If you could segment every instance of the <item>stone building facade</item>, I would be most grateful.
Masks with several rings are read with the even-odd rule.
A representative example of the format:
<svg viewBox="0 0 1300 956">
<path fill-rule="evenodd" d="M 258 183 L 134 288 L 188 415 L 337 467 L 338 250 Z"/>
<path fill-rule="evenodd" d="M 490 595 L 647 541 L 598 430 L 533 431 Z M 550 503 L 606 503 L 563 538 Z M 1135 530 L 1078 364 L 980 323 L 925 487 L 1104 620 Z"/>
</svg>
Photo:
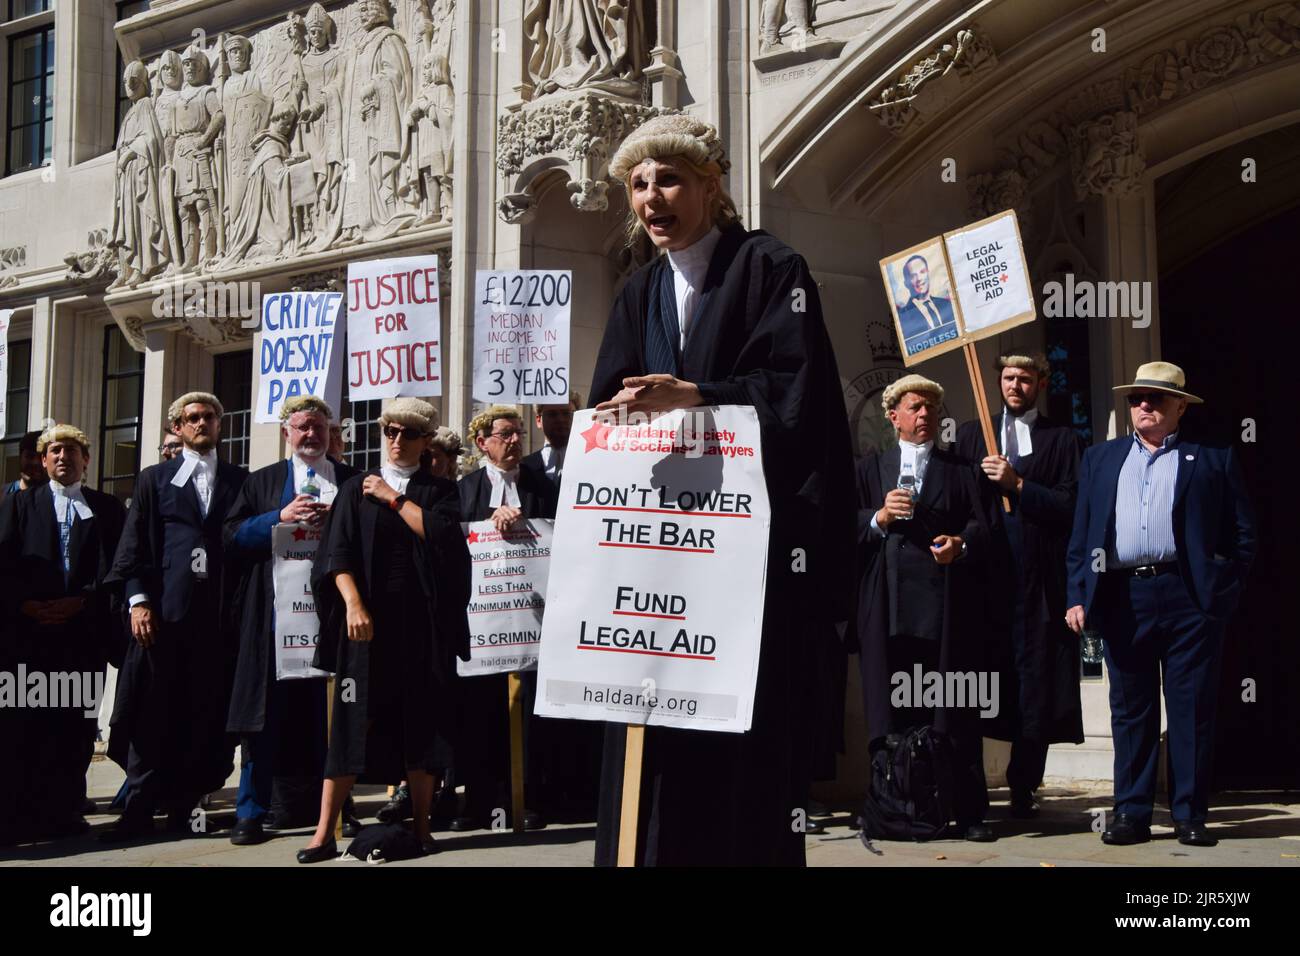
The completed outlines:
<svg viewBox="0 0 1300 956">
<path fill-rule="evenodd" d="M 473 279 L 477 268 L 562 268 L 574 271 L 573 384 L 585 396 L 610 302 L 623 280 L 650 252 L 624 243 L 627 202 L 606 168 L 622 137 L 659 111 L 685 110 L 717 124 L 730 151 L 728 186 L 747 225 L 771 231 L 806 256 L 818 281 L 859 451 L 892 440 L 878 405 L 881 388 L 902 374 L 877 261 L 883 256 L 993 211 L 1016 209 L 1036 289 L 1055 283 L 1129 283 L 1126 314 L 1050 316 L 979 346 L 984 361 L 1008 347 L 1044 349 L 1054 366 L 1047 410 L 1093 442 L 1124 433 L 1128 417 L 1109 389 L 1156 357 L 1184 364 L 1225 428 L 1251 415 L 1229 383 L 1260 372 L 1270 358 L 1233 358 L 1231 320 L 1209 308 L 1243 303 L 1204 284 L 1212 263 L 1220 276 L 1286 277 L 1276 237 L 1294 235 L 1300 196 L 1300 3 L 1270 0 L 716 0 L 125 0 L 0 0 L 0 54 L 10 91 L 4 99 L 5 175 L 0 180 L 0 308 L 13 310 L 4 477 L 15 468 L 17 436 L 50 418 L 78 422 L 95 440 L 92 474 L 102 487 L 128 498 L 137 470 L 157 460 L 167 402 L 186 388 L 213 388 L 227 404 L 224 455 L 255 468 L 283 454 L 276 428 L 251 424 L 257 300 L 268 291 L 340 288 L 348 261 L 435 252 L 442 262 L 445 386 L 439 405 L 445 422 L 461 428 L 471 415 Z M 1105 678 L 1084 680 L 1086 745 L 1053 749 L 1049 775 L 1105 779 L 1111 774 Z M 950 386 L 947 415 L 960 422 L 974 413 L 962 358 L 954 354 L 931 360 L 923 371 Z M 1224 677 L 1258 677 L 1297 663 L 1262 640 L 1246 639 Z M 375 460 L 379 403 L 347 403 L 355 462 Z M 1299 725 L 1295 704 L 1274 702 L 1240 718 L 1233 732 Z M 1265 500 L 1272 453 L 1262 443 L 1244 456 L 1258 497 Z M 845 793 L 861 789 L 864 756 L 852 745 L 839 780 Z M 996 778 L 1004 751 L 990 744 L 987 759 Z M 850 685 L 850 741 L 861 721 Z M 1269 605 L 1241 629 L 1262 631 Z"/>
</svg>

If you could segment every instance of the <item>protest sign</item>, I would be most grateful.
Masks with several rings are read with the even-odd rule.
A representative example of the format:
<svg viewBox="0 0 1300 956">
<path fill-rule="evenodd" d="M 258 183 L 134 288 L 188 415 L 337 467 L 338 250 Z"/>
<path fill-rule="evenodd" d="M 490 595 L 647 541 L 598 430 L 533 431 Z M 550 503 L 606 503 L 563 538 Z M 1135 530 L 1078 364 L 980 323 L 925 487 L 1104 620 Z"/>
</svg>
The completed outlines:
<svg viewBox="0 0 1300 956">
<path fill-rule="evenodd" d="M 539 666 L 536 711 L 539 715 L 739 733 L 750 729 L 761 635 L 770 513 L 763 474 L 759 428 L 754 409 L 743 405 L 670 411 L 649 422 L 618 425 L 599 420 L 591 409 L 575 413 L 553 543 L 553 559 L 566 572 L 549 580 Z"/>
<path fill-rule="evenodd" d="M 572 274 L 563 270 L 481 271 L 476 272 L 473 398 L 486 402 L 567 403 L 569 395 L 569 356 Z"/>
<path fill-rule="evenodd" d="M 1030 279 L 1014 211 L 1010 210 L 930 239 L 879 261 L 905 365 L 909 366 L 1033 320 L 1036 315 Z"/>
<path fill-rule="evenodd" d="M 0 439 L 5 438 L 5 431 L 7 415 L 7 406 L 6 399 L 9 356 L 8 351 L 8 331 L 13 311 L 12 309 L 0 310 Z"/>
<path fill-rule="evenodd" d="M 338 344 L 338 319 L 343 297 L 342 293 L 322 292 L 286 292 L 263 296 L 260 346 L 257 352 L 258 392 L 256 423 L 278 423 L 281 407 L 287 399 L 302 395 L 315 395 L 337 410 L 341 399 L 342 348 Z"/>
<path fill-rule="evenodd" d="M 457 673 L 463 677 L 535 670 L 540 643 L 554 522 L 548 519 L 529 519 L 502 533 L 489 520 L 463 524 L 472 562 L 472 589 L 467 614 L 471 634 L 469 662 L 457 660 Z"/>
<path fill-rule="evenodd" d="M 274 602 L 275 676 L 276 680 L 329 677 L 328 673 L 310 666 L 320 638 L 320 626 L 310 585 L 312 563 L 320 543 L 321 529 L 295 523 L 280 523 L 272 527 Z"/>
<path fill-rule="evenodd" d="M 442 394 L 441 374 L 440 311 L 438 264 L 436 256 L 419 256 L 349 263 L 346 306 L 348 313 L 348 351 L 346 372 L 352 401 L 408 396 L 435 397 Z"/>
</svg>

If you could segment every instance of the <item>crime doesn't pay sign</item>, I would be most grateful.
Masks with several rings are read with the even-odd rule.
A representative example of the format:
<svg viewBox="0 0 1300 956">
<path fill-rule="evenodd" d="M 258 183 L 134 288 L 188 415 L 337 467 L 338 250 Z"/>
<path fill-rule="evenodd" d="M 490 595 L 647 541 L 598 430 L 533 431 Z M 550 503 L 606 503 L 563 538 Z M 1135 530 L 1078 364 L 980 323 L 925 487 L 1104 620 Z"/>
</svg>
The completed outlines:
<svg viewBox="0 0 1300 956">
<path fill-rule="evenodd" d="M 567 452 L 552 554 L 563 573 L 549 580 L 539 665 L 536 711 L 538 715 L 740 733 L 750 729 L 762 623 L 770 513 L 764 480 L 756 413 L 748 406 L 725 406 L 671 411 L 647 423 L 618 425 L 600 421 L 591 410 L 576 412 Z"/>
</svg>

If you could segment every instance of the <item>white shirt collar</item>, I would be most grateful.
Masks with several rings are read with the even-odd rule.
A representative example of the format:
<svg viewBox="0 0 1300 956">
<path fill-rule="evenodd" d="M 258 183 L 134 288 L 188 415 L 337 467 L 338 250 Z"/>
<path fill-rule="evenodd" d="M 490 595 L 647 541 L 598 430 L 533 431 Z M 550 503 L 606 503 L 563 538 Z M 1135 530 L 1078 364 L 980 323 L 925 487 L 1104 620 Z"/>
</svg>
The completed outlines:
<svg viewBox="0 0 1300 956">
<path fill-rule="evenodd" d="M 388 462 L 381 464 L 381 475 L 386 483 L 395 489 L 400 494 L 404 494 L 409 484 L 410 479 L 419 469 L 419 464 L 408 466 L 401 466 Z"/>
<path fill-rule="evenodd" d="M 1005 406 L 1002 425 L 1003 448 L 1005 452 L 1008 425 L 1012 422 L 1016 432 L 1016 439 L 1019 457 L 1023 458 L 1033 454 L 1032 439 L 1032 426 L 1038 416 L 1038 409 L 1033 407 L 1019 416 L 1013 416 Z"/>
<path fill-rule="evenodd" d="M 84 484 L 80 481 L 66 486 L 51 478 L 47 483 L 52 494 L 57 518 L 61 523 L 67 519 L 67 508 L 71 506 L 79 518 L 85 520 L 93 517 L 93 513 L 85 499 L 82 489 Z"/>
<path fill-rule="evenodd" d="M 708 267 L 721 235 L 719 229 L 715 226 L 704 236 L 691 245 L 681 250 L 667 252 L 670 265 L 675 272 L 683 277 L 694 288 L 699 288 L 707 274 Z"/>
<path fill-rule="evenodd" d="M 51 478 L 48 482 L 51 491 L 57 497 L 66 497 L 70 498 L 83 497 L 81 491 L 83 485 L 82 481 L 78 481 L 72 484 L 65 486 L 56 480 Z"/>
<path fill-rule="evenodd" d="M 489 461 L 485 461 L 485 467 L 491 487 L 489 506 L 495 508 L 504 505 L 517 508 L 522 507 L 517 486 L 517 480 L 519 472 L 518 466 L 510 470 L 503 470 Z"/>
<path fill-rule="evenodd" d="M 217 453 L 215 448 L 206 453 L 201 454 L 187 446 L 182 447 L 182 458 L 186 460 L 193 460 L 198 464 L 203 465 L 210 469 L 215 470 L 218 458 Z"/>
</svg>

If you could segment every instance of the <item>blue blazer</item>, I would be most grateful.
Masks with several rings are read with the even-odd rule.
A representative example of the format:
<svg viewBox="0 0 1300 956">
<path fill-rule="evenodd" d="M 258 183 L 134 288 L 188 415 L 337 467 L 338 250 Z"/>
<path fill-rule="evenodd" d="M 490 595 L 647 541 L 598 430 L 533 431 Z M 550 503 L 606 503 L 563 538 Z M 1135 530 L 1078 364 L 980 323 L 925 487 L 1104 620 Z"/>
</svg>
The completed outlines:
<svg viewBox="0 0 1300 956">
<path fill-rule="evenodd" d="M 1190 441 L 1180 441 L 1175 452 L 1179 457 L 1172 516 L 1173 530 L 1181 575 L 1189 585 L 1190 596 L 1203 613 L 1214 619 L 1224 619 L 1234 611 L 1257 547 L 1254 516 L 1234 449 L 1206 447 Z M 1099 579 L 1094 554 L 1098 548 L 1109 554 L 1115 545 L 1115 503 L 1120 472 L 1134 440 L 1129 435 L 1087 448 L 1080 465 L 1078 498 L 1067 556 L 1067 606 L 1083 605 L 1086 617 L 1091 617 Z"/>
<path fill-rule="evenodd" d="M 899 321 L 905 339 L 918 335 L 930 330 L 925 315 L 912 298 L 899 312 Z M 937 296 L 931 296 L 930 300 L 937 308 L 943 325 L 956 322 L 950 299 Z"/>
</svg>

